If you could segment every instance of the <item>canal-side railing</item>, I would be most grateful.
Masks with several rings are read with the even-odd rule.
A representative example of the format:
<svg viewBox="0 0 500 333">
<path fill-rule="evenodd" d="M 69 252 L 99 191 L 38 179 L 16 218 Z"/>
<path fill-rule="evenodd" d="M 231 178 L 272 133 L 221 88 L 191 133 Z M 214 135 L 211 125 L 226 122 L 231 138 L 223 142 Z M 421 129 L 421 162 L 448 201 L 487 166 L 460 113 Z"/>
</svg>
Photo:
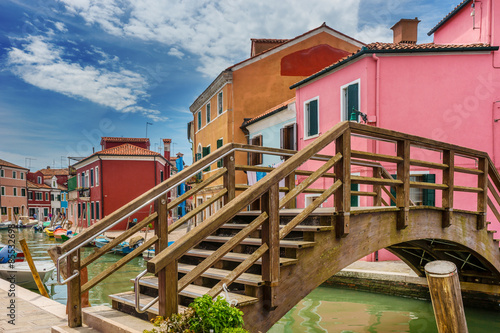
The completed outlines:
<svg viewBox="0 0 500 333">
<path fill-rule="evenodd" d="M 477 229 L 483 229 L 486 225 L 487 204 L 491 206 L 498 223 L 500 216 L 495 206 L 500 205 L 500 176 L 486 153 L 428 139 L 350 122 L 344 122 L 336 125 L 299 152 L 271 148 L 237 144 L 227 144 L 114 212 L 76 237 L 50 250 L 51 257 L 58 262 L 58 273 L 67 277 L 63 282 L 68 282 L 69 326 L 81 326 L 80 294 L 94 286 L 145 249 L 155 244 L 155 256 L 147 263 L 147 271 L 159 275 L 159 313 L 164 316 L 177 312 L 178 293 L 191 283 L 258 228 L 262 228 L 262 245 L 228 275 L 212 288 L 208 294 L 214 296 L 220 293 L 225 285 L 229 285 L 258 260 L 262 258 L 262 279 L 271 290 L 263 295 L 265 304 L 273 304 L 273 286 L 279 285 L 279 241 L 332 195 L 335 209 L 335 228 L 337 237 L 346 237 L 349 233 L 351 207 L 350 203 L 351 195 L 370 197 L 372 206 L 390 205 L 390 199 L 395 203 L 394 209 L 398 211 L 397 228 L 402 229 L 408 225 L 410 207 L 414 205 L 410 199 L 410 188 L 441 190 L 442 195 L 443 227 L 451 226 L 453 219 L 455 192 L 469 192 L 477 195 Z M 142 246 L 82 286 L 76 277 L 79 271 L 106 252 L 101 249 L 80 260 L 80 247 L 140 209 L 153 203 L 155 207 L 154 212 L 136 225 L 136 231 L 155 220 L 155 236 Z M 261 214 L 190 272 L 178 280 L 177 262 L 184 254 L 258 199 L 260 199 Z M 222 177 L 223 181 L 222 189 L 210 199 L 170 226 L 167 225 L 167 211 Z M 222 158 L 223 166 L 197 186 L 168 204 L 165 193 Z M 188 221 L 220 198 L 224 198 L 224 206 L 167 248 L 169 233 Z M 285 157 L 284 163 L 275 169 L 259 166 L 235 165 L 235 156 L 237 152 L 278 155 Z M 396 155 L 389 155 L 352 149 L 351 137 L 356 137 L 394 143 Z M 283 228 L 279 228 L 279 211 L 283 208 L 295 208 L 295 198 L 304 193 L 314 193 L 319 195 L 312 203 L 301 211 Z M 427 183 L 410 180 L 410 170 L 412 166 L 441 171 L 443 175 L 443 183 Z M 251 186 L 236 184 L 236 171 L 260 171 L 269 172 L 263 179 Z M 442 156 L 442 162 L 411 159 L 411 147 L 439 152 Z M 477 186 L 471 187 L 455 185 L 455 172 L 477 176 Z M 370 176 L 351 175 L 351 165 L 370 169 Z M 455 157 L 464 157 L 473 161 L 477 168 L 455 165 Z M 313 170 L 299 168 L 309 159 L 325 163 Z M 331 179 L 331 185 L 326 188 L 318 188 L 314 185 L 321 178 Z M 135 232 L 128 231 L 109 245 L 108 250 Z M 333 155 L 322 154 L 323 149 L 331 144 L 335 146 Z M 397 177 L 393 178 L 386 169 L 387 164 L 395 166 Z M 351 191 L 351 184 L 362 184 L 365 190 Z M 285 187 L 280 187 L 279 182 L 285 178 Z M 285 192 L 285 196 L 279 200 L 279 192 Z M 303 180 L 297 184 L 297 176 L 302 176 Z M 395 196 L 387 187 L 394 189 Z M 488 197 L 488 187 L 492 195 Z"/>
</svg>

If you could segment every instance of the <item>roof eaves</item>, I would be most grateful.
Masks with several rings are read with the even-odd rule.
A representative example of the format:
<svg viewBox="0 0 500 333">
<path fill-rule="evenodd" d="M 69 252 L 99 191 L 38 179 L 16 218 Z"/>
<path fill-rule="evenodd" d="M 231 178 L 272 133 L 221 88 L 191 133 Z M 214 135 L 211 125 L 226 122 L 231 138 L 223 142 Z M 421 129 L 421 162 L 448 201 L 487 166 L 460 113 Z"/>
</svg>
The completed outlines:
<svg viewBox="0 0 500 333">
<path fill-rule="evenodd" d="M 271 116 L 288 108 L 288 105 L 284 105 L 284 106 L 278 108 L 259 117 L 256 117 L 246 122 L 244 122 L 240 128 L 244 128 L 258 121 L 262 120 Z"/>
<path fill-rule="evenodd" d="M 477 47 L 464 47 L 450 48 L 444 47 L 440 48 L 410 49 L 390 49 L 374 50 L 364 47 L 359 51 L 344 59 L 334 64 L 291 86 L 290 89 L 293 89 L 306 83 L 311 81 L 320 76 L 333 70 L 338 68 L 343 65 L 366 54 L 370 54 L 395 53 L 420 53 L 443 52 L 459 52 L 482 51 L 495 51 L 500 48 L 497 46 L 479 46 Z"/>
<path fill-rule="evenodd" d="M 443 25 L 452 17 L 468 4 L 471 0 L 465 0 L 460 4 L 452 11 L 446 16 L 434 27 L 426 34 L 429 36 L 431 35 Z"/>
</svg>

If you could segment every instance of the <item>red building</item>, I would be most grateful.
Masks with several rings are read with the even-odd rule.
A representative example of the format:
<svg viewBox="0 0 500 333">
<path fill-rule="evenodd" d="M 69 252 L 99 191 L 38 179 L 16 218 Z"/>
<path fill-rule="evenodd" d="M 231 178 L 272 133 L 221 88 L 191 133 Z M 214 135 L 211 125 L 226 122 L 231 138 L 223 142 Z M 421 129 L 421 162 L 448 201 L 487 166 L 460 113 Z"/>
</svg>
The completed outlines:
<svg viewBox="0 0 500 333">
<path fill-rule="evenodd" d="M 51 187 L 44 183 L 44 176 L 42 172 L 38 171 L 34 173 L 29 172 L 27 177 L 28 199 L 28 210 L 29 216 L 34 217 L 36 213 L 36 218 L 42 221 L 47 220 L 51 211 Z"/>
<path fill-rule="evenodd" d="M 149 150 L 150 143 L 148 138 L 125 138 L 103 137 L 101 141 L 102 150 L 91 155 L 72 165 L 76 171 L 78 198 L 70 203 L 69 211 L 74 212 L 72 217 L 78 225 L 89 226 L 93 224 L 169 177 L 170 173 L 170 165 L 167 161 L 170 157 L 170 145 L 169 140 L 164 140 L 165 146 L 165 152 L 164 156 L 156 152 Z M 140 220 L 147 216 L 149 212 L 149 206 L 132 215 L 130 219 L 136 218 Z M 127 228 L 127 220 L 124 220 L 112 229 L 121 230 Z"/>
</svg>

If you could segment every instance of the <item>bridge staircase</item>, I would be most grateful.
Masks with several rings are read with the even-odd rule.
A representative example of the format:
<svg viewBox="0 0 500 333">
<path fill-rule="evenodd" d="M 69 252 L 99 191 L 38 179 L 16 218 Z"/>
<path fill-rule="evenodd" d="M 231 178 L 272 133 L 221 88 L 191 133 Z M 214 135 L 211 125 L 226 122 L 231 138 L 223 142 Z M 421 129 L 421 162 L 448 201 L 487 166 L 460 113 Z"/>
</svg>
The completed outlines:
<svg viewBox="0 0 500 333">
<path fill-rule="evenodd" d="M 155 246 L 155 255 L 147 264 L 147 269 L 133 280 L 135 291 L 112 295 L 113 308 L 144 319 L 183 311 L 194 298 L 207 294 L 213 297 L 223 295 L 244 312 L 245 327 L 252 332 L 266 331 L 304 297 L 331 276 L 355 261 L 384 247 L 405 261 L 419 276 L 424 276 L 423 267 L 428 261 L 444 259 L 456 262 L 461 281 L 489 285 L 500 290 L 500 249 L 493 231 L 488 229 L 489 221 L 498 225 L 500 218 L 500 175 L 486 153 L 411 135 L 350 122 L 344 122 L 337 125 L 299 152 L 237 144 L 227 144 L 129 203 L 72 239 L 51 249 L 49 253 L 58 265 L 59 281 L 68 284 L 68 327 L 82 326 L 81 295 L 151 246 Z M 155 235 L 134 251 L 86 283 L 80 282 L 79 272 L 113 247 L 151 222 L 155 222 Z M 134 213 L 149 208 L 150 215 L 109 244 L 81 259 L 79 248 Z M 216 194 L 171 225 L 167 227 L 167 211 L 221 179 L 222 185 Z M 278 154 L 286 160 L 276 169 L 257 166 L 235 165 L 235 154 Z M 185 194 L 169 202 L 166 193 L 216 162 L 220 167 Z M 169 233 L 197 219 L 199 215 L 221 200 L 225 204 L 168 247 Z M 439 207 L 417 205 L 410 200 L 410 188 L 435 190 L 441 193 Z M 269 172 L 264 178 L 252 186 L 236 184 L 236 173 L 245 171 Z M 432 170 L 442 175 L 441 183 L 427 183 L 411 180 L 411 170 Z M 474 210 L 458 209 L 454 203 L 455 195 L 468 194 L 474 202 Z M 375 141 L 394 146 L 395 155 L 374 153 Z M 304 209 L 296 208 L 296 198 L 302 198 L 306 194 L 315 194 L 315 199 Z M 352 196 L 360 198 L 361 207 L 351 207 Z M 458 174 L 466 175 L 469 184 L 458 183 Z M 260 210 L 246 210 L 257 200 Z M 414 156 L 428 156 L 427 161 Z M 395 170 L 396 178 L 387 170 Z M 351 184 L 360 184 L 354 191 Z M 359 171 L 360 175 L 352 175 L 352 171 Z"/>
</svg>

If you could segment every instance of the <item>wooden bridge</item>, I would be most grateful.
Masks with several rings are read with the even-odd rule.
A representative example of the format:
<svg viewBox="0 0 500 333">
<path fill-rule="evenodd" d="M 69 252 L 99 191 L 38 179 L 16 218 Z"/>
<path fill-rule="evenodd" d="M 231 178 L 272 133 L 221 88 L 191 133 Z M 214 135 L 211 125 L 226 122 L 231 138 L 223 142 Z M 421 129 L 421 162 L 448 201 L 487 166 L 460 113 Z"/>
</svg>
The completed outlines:
<svg viewBox="0 0 500 333">
<path fill-rule="evenodd" d="M 384 247 L 403 260 L 420 276 L 424 276 L 423 267 L 427 262 L 442 259 L 454 262 L 459 267 L 460 280 L 500 287 L 500 258 L 499 243 L 488 229 L 488 222 L 499 224 L 500 176 L 486 153 L 428 139 L 350 122 L 341 122 L 299 152 L 237 144 L 227 144 L 137 198 L 70 240 L 49 250 L 51 257 L 58 263 L 59 281 L 68 285 L 68 326 L 82 326 L 81 294 L 93 287 L 143 251 L 154 245 L 156 256 L 147 263 L 147 270 L 135 279 L 135 291 L 112 296 L 114 308 L 147 318 L 159 314 L 164 316 L 182 310 L 193 298 L 206 294 L 216 296 L 228 288 L 227 296 L 244 312 L 245 327 L 252 332 L 266 331 L 304 297 L 331 276 L 355 261 Z M 155 220 L 155 235 L 137 249 L 82 285 L 78 273 L 117 244 L 135 233 Z M 152 214 L 104 247 L 81 259 L 79 249 L 94 238 L 139 210 L 153 206 Z M 167 212 L 186 199 L 207 188 L 220 178 L 223 184 L 217 194 L 168 227 Z M 222 200 L 225 205 L 167 248 L 168 234 L 186 223 L 215 202 Z M 185 194 L 167 203 L 167 195 L 170 190 L 221 159 L 224 163 L 207 178 Z M 285 162 L 275 169 L 262 167 L 235 165 L 235 155 L 248 153 L 284 156 Z M 437 190 L 441 192 L 440 207 L 414 205 L 410 197 L 410 188 Z M 410 175 L 413 167 L 442 173 L 442 182 L 437 184 L 413 181 Z M 252 186 L 235 184 L 236 174 L 245 171 L 269 171 L 264 178 Z M 459 210 L 454 204 L 456 193 L 468 193 L 474 206 L 473 210 Z M 376 141 L 394 146 L 395 155 L 374 153 L 371 148 Z M 304 209 L 296 209 L 295 198 L 314 192 L 318 196 Z M 459 173 L 474 178 L 474 186 L 458 185 Z M 429 160 L 411 158 L 414 151 L 430 150 Z M 352 195 L 364 198 L 362 207 L 351 207 Z M 260 210 L 247 211 L 248 206 L 260 199 Z M 456 161 L 464 159 L 472 162 L 464 166 Z M 397 178 L 390 175 L 389 168 L 396 170 Z M 361 189 L 352 190 L 351 184 L 360 184 Z M 350 175 L 355 168 L 364 175 Z M 279 182 L 285 178 L 285 186 L 280 187 Z M 368 147 L 365 152 L 354 147 Z"/>
</svg>

